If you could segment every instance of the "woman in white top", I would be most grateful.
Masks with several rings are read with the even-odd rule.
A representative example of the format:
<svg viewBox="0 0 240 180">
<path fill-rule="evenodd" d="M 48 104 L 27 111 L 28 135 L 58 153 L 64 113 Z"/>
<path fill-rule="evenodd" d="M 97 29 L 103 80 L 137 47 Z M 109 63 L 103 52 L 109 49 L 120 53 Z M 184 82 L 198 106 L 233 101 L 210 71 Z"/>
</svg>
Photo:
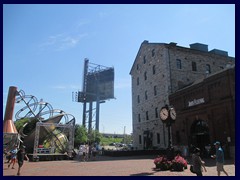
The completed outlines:
<svg viewBox="0 0 240 180">
<path fill-rule="evenodd" d="M 85 161 L 86 152 L 86 148 L 85 145 L 80 145 L 79 148 L 79 160 Z"/>
</svg>

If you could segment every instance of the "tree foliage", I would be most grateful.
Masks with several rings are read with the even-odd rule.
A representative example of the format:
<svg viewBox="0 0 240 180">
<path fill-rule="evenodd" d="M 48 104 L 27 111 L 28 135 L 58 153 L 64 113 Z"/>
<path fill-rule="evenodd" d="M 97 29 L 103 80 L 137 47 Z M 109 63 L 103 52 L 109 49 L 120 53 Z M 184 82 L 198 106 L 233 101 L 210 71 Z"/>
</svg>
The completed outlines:
<svg viewBox="0 0 240 180">
<path fill-rule="evenodd" d="M 21 119 L 14 122 L 16 128 L 18 132 L 19 132 L 19 131 L 23 126 L 23 125 L 29 121 L 29 119 L 27 118 L 23 118 L 25 119 Z"/>
<path fill-rule="evenodd" d="M 100 133 L 96 130 L 91 130 L 89 134 L 88 134 L 87 130 L 84 126 L 77 124 L 75 126 L 75 134 L 74 145 L 75 147 L 79 147 L 80 144 L 88 143 L 92 144 L 95 143 L 99 144 L 101 141 L 102 137 L 101 133 Z"/>
<path fill-rule="evenodd" d="M 75 126 L 75 130 L 74 145 L 75 147 L 79 147 L 80 144 L 87 143 L 88 139 L 88 136 L 86 128 L 83 126 L 78 125 L 80 124 L 76 124 Z"/>
</svg>

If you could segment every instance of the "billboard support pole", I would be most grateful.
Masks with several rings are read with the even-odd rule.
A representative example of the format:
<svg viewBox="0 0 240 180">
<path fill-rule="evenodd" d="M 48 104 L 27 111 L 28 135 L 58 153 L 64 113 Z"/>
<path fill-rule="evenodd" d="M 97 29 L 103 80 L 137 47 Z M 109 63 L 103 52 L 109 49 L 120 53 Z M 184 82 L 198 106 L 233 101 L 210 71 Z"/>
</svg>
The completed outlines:
<svg viewBox="0 0 240 180">
<path fill-rule="evenodd" d="M 93 107 L 92 109 L 93 105 L 92 107 L 93 103 L 94 102 L 89 102 L 89 113 L 88 126 L 88 133 L 90 134 L 92 127 L 92 113 Z"/>
<path fill-rule="evenodd" d="M 99 78 L 97 75 L 96 80 L 97 86 L 97 90 L 96 97 L 97 95 L 96 100 L 96 124 L 95 128 L 98 132 L 99 130 L 99 117 L 100 109 L 99 111 L 100 107 L 100 103 L 99 90 Z"/>
<path fill-rule="evenodd" d="M 99 116 L 100 108 L 100 104 L 99 97 L 97 97 L 96 106 L 96 127 L 95 127 L 98 132 L 99 130 Z"/>
<path fill-rule="evenodd" d="M 89 61 L 86 57 L 85 59 L 84 64 L 84 68 L 83 83 L 83 87 L 82 91 L 84 95 L 85 99 L 83 103 L 83 118 L 82 123 L 83 127 L 86 127 L 86 84 L 87 80 L 86 77 L 87 79 L 88 65 Z"/>
</svg>

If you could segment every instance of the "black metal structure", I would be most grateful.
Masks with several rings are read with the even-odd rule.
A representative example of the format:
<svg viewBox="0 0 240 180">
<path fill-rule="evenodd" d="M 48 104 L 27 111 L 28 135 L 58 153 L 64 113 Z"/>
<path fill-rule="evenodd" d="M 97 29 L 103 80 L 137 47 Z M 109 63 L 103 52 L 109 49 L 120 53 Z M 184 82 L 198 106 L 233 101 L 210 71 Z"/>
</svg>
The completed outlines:
<svg viewBox="0 0 240 180">
<path fill-rule="evenodd" d="M 91 130 L 94 129 L 93 124 L 94 120 L 93 119 L 95 116 L 95 129 L 99 131 L 99 121 L 100 103 L 104 103 L 106 99 L 113 99 L 114 97 L 114 68 L 95 64 L 94 63 L 90 63 L 88 59 L 84 59 L 84 65 L 83 84 L 82 91 L 75 92 L 75 101 L 73 96 L 74 101 L 83 103 L 83 118 L 82 123 L 85 128 L 87 123 L 88 123 L 88 132 L 90 133 Z M 96 108 L 93 108 L 94 104 L 95 101 Z M 87 103 L 89 108 L 87 109 Z M 74 92 L 73 95 L 74 97 Z"/>
</svg>

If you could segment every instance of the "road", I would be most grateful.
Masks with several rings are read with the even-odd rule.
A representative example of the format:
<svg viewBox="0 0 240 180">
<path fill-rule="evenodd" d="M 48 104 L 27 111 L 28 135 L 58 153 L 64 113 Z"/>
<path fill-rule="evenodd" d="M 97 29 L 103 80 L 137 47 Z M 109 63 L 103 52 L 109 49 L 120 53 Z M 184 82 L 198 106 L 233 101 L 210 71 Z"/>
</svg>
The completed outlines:
<svg viewBox="0 0 240 180">
<path fill-rule="evenodd" d="M 160 171 L 155 169 L 155 164 L 154 166 L 153 160 L 156 156 L 144 156 L 122 157 L 118 157 L 98 156 L 96 160 L 94 161 L 81 162 L 77 160 L 48 161 L 33 162 L 29 162 L 25 161 L 22 169 L 21 176 L 196 176 L 195 174 L 191 173 L 189 169 L 189 164 L 187 169 L 182 172 Z M 203 176 L 217 176 L 215 161 L 210 159 L 205 160 L 207 172 L 203 172 Z M 17 164 L 15 165 L 15 169 L 7 168 L 7 164 L 3 162 L 3 176 L 16 176 L 17 172 Z M 226 160 L 225 166 L 225 170 L 228 172 L 229 176 L 235 176 L 235 165 L 233 164 L 233 160 Z M 223 173 L 220 175 L 225 176 Z"/>
</svg>

